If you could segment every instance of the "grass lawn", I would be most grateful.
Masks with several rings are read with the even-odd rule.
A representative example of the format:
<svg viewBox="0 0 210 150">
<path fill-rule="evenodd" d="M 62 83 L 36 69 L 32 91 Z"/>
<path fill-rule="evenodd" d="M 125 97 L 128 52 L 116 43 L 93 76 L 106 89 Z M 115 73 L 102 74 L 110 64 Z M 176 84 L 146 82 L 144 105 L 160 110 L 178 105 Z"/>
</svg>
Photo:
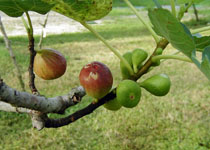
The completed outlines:
<svg viewBox="0 0 210 150">
<path fill-rule="evenodd" d="M 23 114 L 0 112 L 0 149 L 5 150 L 21 149 L 22 150 L 107 150 L 203 150 L 207 150 L 210 146 L 210 93 L 210 83 L 198 69 L 192 64 L 171 60 L 162 62 L 160 66 L 156 68 L 139 80 L 142 81 L 154 74 L 163 73 L 168 74 L 172 83 L 170 93 L 164 97 L 157 97 L 153 96 L 143 89 L 141 100 L 138 106 L 132 109 L 121 108 L 118 112 L 109 111 L 102 107 L 98 108 L 95 112 L 67 126 L 56 129 L 45 129 L 40 132 L 31 128 L 30 116 Z M 55 35 L 51 35 L 44 39 L 43 46 L 57 49 L 65 55 L 68 65 L 67 71 L 63 77 L 52 81 L 45 81 L 36 77 L 36 83 L 37 87 L 42 94 L 49 97 L 65 94 L 72 88 L 79 85 L 79 81 L 78 76 L 81 68 L 90 61 L 100 61 L 108 65 L 112 72 L 114 79 L 114 86 L 118 85 L 121 80 L 119 61 L 105 46 L 88 31 L 78 33 Z M 105 17 L 103 25 L 92 25 L 96 30 L 107 39 L 109 43 L 119 50 L 122 54 L 137 48 L 141 48 L 146 50 L 150 55 L 156 44 L 146 29 L 132 14 L 128 9 L 121 9 L 115 8 L 109 16 Z M 19 83 L 15 75 L 15 70 L 9 56 L 8 52 L 5 48 L 2 37 L 0 37 L 0 72 L 1 76 L 8 85 L 16 89 L 20 89 Z M 20 36 L 9 38 L 12 42 L 15 54 L 18 62 L 21 67 L 23 77 L 26 84 L 28 83 L 28 78 L 27 67 L 29 59 L 27 49 L 27 37 Z M 86 95 L 82 102 L 66 111 L 66 115 L 86 106 L 92 99 Z M 177 52 L 170 45 L 163 53 L 170 54 Z M 61 117 L 57 115 L 50 114 L 51 117 Z M 37 43 L 40 37 L 35 37 Z M 206 35 L 210 35 L 210 32 L 205 32 Z M 121 11 L 125 16 L 120 16 Z M 146 15 L 146 11 L 142 11 Z"/>
</svg>

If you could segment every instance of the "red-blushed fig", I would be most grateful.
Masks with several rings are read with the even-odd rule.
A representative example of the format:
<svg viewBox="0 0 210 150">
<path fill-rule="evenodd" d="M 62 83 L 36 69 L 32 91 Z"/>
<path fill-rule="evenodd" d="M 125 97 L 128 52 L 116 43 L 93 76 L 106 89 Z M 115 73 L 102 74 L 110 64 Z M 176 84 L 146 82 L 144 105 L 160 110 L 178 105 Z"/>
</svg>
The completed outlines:
<svg viewBox="0 0 210 150">
<path fill-rule="evenodd" d="M 80 84 L 85 88 L 86 92 L 88 95 L 97 99 L 99 99 L 103 97 L 109 92 L 112 87 L 113 82 L 113 78 L 111 72 L 108 67 L 104 64 L 100 62 L 94 61 L 84 66 L 81 71 L 79 76 Z"/>
<path fill-rule="evenodd" d="M 65 73 L 67 64 L 66 65 L 66 60 L 64 56 L 59 52 L 53 49 L 43 49 L 38 51 L 37 51 L 36 55 L 34 59 L 34 71 L 38 77 L 39 76 L 41 78 L 46 80 L 50 80 L 55 79 L 60 77 Z"/>
</svg>

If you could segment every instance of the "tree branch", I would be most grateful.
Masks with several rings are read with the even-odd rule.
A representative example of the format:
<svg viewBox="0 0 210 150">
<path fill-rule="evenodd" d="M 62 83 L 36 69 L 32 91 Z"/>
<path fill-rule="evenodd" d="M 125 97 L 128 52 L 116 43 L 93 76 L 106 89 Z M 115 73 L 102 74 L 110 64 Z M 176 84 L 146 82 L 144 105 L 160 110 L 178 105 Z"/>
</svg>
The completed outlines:
<svg viewBox="0 0 210 150">
<path fill-rule="evenodd" d="M 31 113 L 32 110 L 25 108 L 15 107 L 8 103 L 2 102 L 0 100 L 0 110 L 7 112 L 11 112 L 22 113 Z"/>
<path fill-rule="evenodd" d="M 93 102 L 86 107 L 64 118 L 55 119 L 51 119 L 46 117 L 45 119 L 44 117 L 45 123 L 45 127 L 50 128 L 56 128 L 64 126 L 74 122 L 75 121 L 85 116 L 90 114 L 96 109 L 107 102 L 108 101 L 114 99 L 116 96 L 115 92 L 116 90 L 115 88 L 114 90 L 101 99 L 96 102 Z"/>
<path fill-rule="evenodd" d="M 76 104 L 81 101 L 82 97 L 85 95 L 85 91 L 83 87 L 79 86 L 79 87 L 73 89 L 66 95 L 49 98 L 47 98 L 43 96 L 38 96 L 30 94 L 26 92 L 21 92 L 9 87 L 1 80 L 0 81 L 0 101 L 2 101 L 10 104 L 16 107 L 20 107 L 34 110 L 39 111 L 43 113 L 58 113 L 62 114 L 67 108 Z"/>
<path fill-rule="evenodd" d="M 28 12 L 25 12 L 26 15 L 28 20 L 28 24 L 26 24 L 26 22 L 23 16 L 22 19 L 27 32 L 29 41 L 28 45 L 28 49 L 30 53 L 30 61 L 28 69 L 29 73 L 29 86 L 33 94 L 38 95 L 39 95 L 39 93 L 37 89 L 36 90 L 35 81 L 35 75 L 33 71 L 34 57 L 35 59 L 36 51 L 34 49 L 34 44 L 33 29 L 32 23 L 29 15 Z"/>
<path fill-rule="evenodd" d="M 146 73 L 147 73 L 147 72 L 152 65 L 153 61 L 152 63 L 152 57 L 155 56 L 156 56 L 156 52 L 158 48 L 160 48 L 164 50 L 167 46 L 169 43 L 165 38 L 163 39 L 159 42 L 158 43 L 154 51 L 150 57 L 146 62 L 137 73 L 135 76 L 131 77 L 131 79 L 136 81 L 137 80 L 143 75 Z"/>
</svg>

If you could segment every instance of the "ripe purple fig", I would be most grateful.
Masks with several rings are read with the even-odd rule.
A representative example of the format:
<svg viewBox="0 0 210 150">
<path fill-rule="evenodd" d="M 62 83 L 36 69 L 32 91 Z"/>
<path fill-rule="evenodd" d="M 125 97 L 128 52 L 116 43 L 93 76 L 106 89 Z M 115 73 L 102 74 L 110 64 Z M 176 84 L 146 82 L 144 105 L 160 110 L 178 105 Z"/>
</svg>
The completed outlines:
<svg viewBox="0 0 210 150">
<path fill-rule="evenodd" d="M 64 56 L 59 52 L 55 50 L 51 49 L 43 49 L 39 51 L 38 50 L 34 59 L 34 71 L 36 74 L 38 76 L 43 79 L 48 80 L 50 80 L 55 79 L 60 77 L 65 73 L 66 69 L 66 60 Z"/>
<path fill-rule="evenodd" d="M 97 99 L 99 99 L 103 97 L 109 92 L 112 87 L 113 82 L 113 78 L 111 72 L 108 67 L 104 64 L 96 61 L 93 62 L 88 64 L 83 67 L 81 71 L 79 76 L 80 84 L 85 88 L 86 92 L 88 95 Z"/>
</svg>

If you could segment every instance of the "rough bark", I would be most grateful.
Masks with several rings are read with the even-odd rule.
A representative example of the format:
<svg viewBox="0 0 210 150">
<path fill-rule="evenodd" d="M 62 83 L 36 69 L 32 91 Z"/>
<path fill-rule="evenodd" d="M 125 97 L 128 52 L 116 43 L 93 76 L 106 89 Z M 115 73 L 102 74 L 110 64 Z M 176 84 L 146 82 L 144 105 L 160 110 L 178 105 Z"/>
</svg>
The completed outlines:
<svg viewBox="0 0 210 150">
<path fill-rule="evenodd" d="M 43 113 L 64 113 L 65 109 L 76 104 L 81 101 L 81 98 L 85 95 L 85 91 L 83 87 L 79 87 L 72 89 L 73 90 L 66 95 L 49 98 L 43 97 L 45 96 L 38 96 L 25 92 L 21 92 L 9 87 L 1 80 L 0 83 L 0 101 L 2 101 L 10 104 L 16 107 L 20 107 L 34 110 L 39 111 Z"/>
</svg>

